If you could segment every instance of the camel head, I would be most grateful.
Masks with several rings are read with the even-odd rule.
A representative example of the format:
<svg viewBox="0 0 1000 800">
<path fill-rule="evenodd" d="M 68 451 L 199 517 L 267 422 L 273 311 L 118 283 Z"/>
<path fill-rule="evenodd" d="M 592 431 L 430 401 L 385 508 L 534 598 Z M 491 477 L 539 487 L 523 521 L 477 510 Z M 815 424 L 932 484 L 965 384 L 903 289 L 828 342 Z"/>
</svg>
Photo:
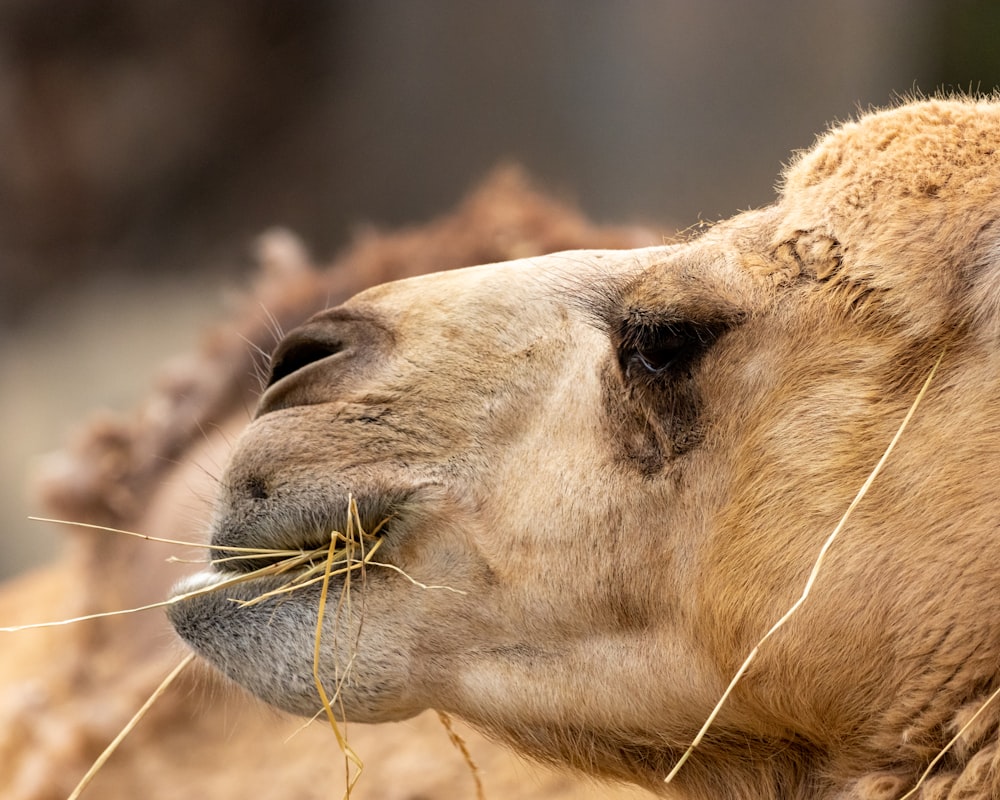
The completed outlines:
<svg viewBox="0 0 1000 800">
<path fill-rule="evenodd" d="M 681 797 L 899 797 L 1000 681 L 1000 597 L 995 534 L 1000 507 L 1000 279 L 1000 105 L 958 99 L 908 104 L 832 130 L 791 164 L 774 205 L 738 216 L 683 244 L 628 251 L 574 251 L 379 285 L 288 333 L 273 355 L 271 381 L 224 474 L 211 540 L 218 547 L 311 548 L 343 528 L 350 497 L 365 529 L 379 528 L 380 552 L 342 599 L 335 579 L 320 643 L 319 673 L 345 719 L 364 723 L 403 719 L 429 707 L 455 714 L 528 754 Z M 288 576 L 259 578 L 185 600 L 170 610 L 177 632 L 207 661 L 269 704 L 309 717 L 321 709 L 313 679 L 318 583 L 251 605 L 240 604 L 282 584 Z M 662 783 L 756 643 L 800 595 L 822 545 L 878 461 L 938 358 L 940 367 L 893 454 L 829 550 L 808 600 L 766 644 L 672 784 Z M 933 780 L 997 787 L 997 708 L 989 708 L 936 770 Z M 176 590 L 206 587 L 260 564 L 224 561 Z"/>
</svg>

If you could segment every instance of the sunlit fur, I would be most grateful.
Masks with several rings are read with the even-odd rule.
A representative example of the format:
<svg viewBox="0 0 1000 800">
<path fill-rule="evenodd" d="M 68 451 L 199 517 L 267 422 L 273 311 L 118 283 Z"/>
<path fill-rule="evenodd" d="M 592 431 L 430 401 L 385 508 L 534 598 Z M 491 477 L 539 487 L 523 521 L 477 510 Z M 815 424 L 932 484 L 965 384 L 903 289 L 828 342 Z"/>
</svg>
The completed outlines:
<svg viewBox="0 0 1000 800">
<path fill-rule="evenodd" d="M 226 472 L 214 529 L 215 543 L 281 547 L 312 543 L 342 521 L 349 493 L 369 522 L 391 516 L 380 557 L 425 583 L 446 584 L 465 593 L 423 590 L 396 573 L 374 568 L 352 586 L 352 606 L 328 612 L 322 668 L 330 687 L 347 672 L 342 698 L 348 719 L 374 722 L 403 718 L 429 707 L 453 713 L 532 755 L 688 798 L 898 798 L 1000 680 L 1000 583 L 994 533 L 1000 513 L 1000 106 L 988 101 L 937 100 L 913 103 L 836 128 L 790 165 L 775 205 L 737 216 L 684 245 L 629 251 L 579 251 L 413 279 L 372 289 L 290 333 L 279 351 L 298 367 L 269 387 Z M 316 593 L 306 591 L 244 609 L 229 600 L 264 588 L 251 586 L 176 606 L 172 621 L 193 648 L 241 684 L 275 705 L 307 715 L 319 709 L 312 678 Z M 941 352 L 942 366 L 898 448 L 830 552 L 807 604 L 762 650 L 700 746 L 669 787 L 663 781 L 756 641 L 797 598 L 822 543 L 872 469 Z M 993 797 L 1000 791 L 997 732 L 1000 709 L 990 708 L 923 785 L 921 797 Z"/>
</svg>

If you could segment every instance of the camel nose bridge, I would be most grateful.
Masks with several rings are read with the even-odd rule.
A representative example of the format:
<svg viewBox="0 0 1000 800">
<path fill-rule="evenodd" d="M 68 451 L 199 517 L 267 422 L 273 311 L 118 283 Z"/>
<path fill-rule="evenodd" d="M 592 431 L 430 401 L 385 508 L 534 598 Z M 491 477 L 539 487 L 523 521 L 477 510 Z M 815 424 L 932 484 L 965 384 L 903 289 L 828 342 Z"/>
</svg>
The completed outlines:
<svg viewBox="0 0 1000 800">
<path fill-rule="evenodd" d="M 284 336 L 271 356 L 269 372 L 258 410 L 258 415 L 293 405 L 314 403 L 319 401 L 314 395 L 320 391 L 330 400 L 335 399 L 338 385 L 344 385 L 347 380 L 361 378 L 375 361 L 386 356 L 394 338 L 389 327 L 377 315 L 344 307 L 339 307 L 317 315 Z"/>
</svg>

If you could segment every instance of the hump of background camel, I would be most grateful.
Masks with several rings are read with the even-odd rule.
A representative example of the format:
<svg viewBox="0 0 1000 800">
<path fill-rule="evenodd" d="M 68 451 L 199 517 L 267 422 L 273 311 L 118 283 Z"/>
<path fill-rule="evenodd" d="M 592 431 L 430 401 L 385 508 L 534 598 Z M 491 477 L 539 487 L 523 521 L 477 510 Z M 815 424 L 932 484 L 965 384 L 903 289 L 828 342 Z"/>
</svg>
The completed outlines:
<svg viewBox="0 0 1000 800">
<path fill-rule="evenodd" d="M 512 259 L 565 249 L 631 247 L 658 243 L 659 236 L 640 229 L 597 227 L 572 210 L 534 191 L 519 172 L 499 170 L 450 215 L 429 224 L 388 234 L 366 231 L 330 268 L 316 268 L 293 235 L 276 231 L 261 238 L 256 284 L 233 319 L 206 332 L 199 351 L 166 365 L 144 402 L 131 415 L 94 417 L 65 449 L 48 459 L 36 483 L 44 509 L 54 516 L 187 540 L 200 539 L 228 444 L 246 422 L 259 390 L 260 350 L 269 352 L 279 333 L 370 285 L 430 271 Z M 64 799 L 83 773 L 181 655 L 160 611 L 152 611 L 57 628 L 4 635 L 0 678 L 0 795 L 9 800 Z M 281 718 L 206 672 L 184 678 L 168 692 L 113 757 L 85 795 L 106 800 L 130 798 L 325 798 L 336 796 L 344 765 L 331 732 L 318 723 L 298 732 L 300 721 Z M 178 549 L 79 529 L 67 529 L 67 546 L 57 562 L 0 587 L 0 625 L 13 625 L 141 605 L 162 599 L 173 582 L 191 568 L 165 562 Z M 367 765 L 354 797 L 404 798 L 473 796 L 472 782 L 465 765 L 432 714 L 405 724 L 350 728 L 349 737 Z M 483 772 L 488 797 L 565 798 L 638 796 L 634 790 L 599 787 L 527 763 L 461 727 Z"/>
</svg>

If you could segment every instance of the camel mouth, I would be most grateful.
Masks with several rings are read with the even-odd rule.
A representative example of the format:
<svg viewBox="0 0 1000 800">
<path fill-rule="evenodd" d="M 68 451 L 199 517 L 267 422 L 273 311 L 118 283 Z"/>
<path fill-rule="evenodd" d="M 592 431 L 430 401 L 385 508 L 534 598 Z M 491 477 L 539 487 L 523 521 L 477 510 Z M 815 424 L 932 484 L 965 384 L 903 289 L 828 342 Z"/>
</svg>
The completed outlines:
<svg viewBox="0 0 1000 800">
<path fill-rule="evenodd" d="M 312 570 L 327 560 L 332 548 L 335 552 L 334 561 L 364 557 L 365 549 L 378 542 L 380 546 L 398 538 L 403 526 L 404 507 L 409 498 L 409 494 L 389 497 L 364 496 L 358 499 L 349 494 L 342 502 L 333 502 L 320 509 L 311 509 L 293 506 L 291 510 L 279 510 L 263 523 L 249 528 L 222 522 L 213 535 L 210 551 L 212 567 L 219 572 L 245 574 L 265 570 L 281 573 Z"/>
<path fill-rule="evenodd" d="M 399 538 L 402 509 L 398 497 L 391 502 L 367 497 L 362 504 L 349 495 L 344 502 L 335 504 L 343 510 L 338 515 L 329 509 L 310 512 L 311 524 L 305 525 L 287 515 L 283 527 L 272 526 L 265 541 L 258 531 L 226 527 L 216 531 L 210 546 L 212 557 L 207 568 L 182 579 L 170 591 L 170 602 L 190 613 L 197 609 L 214 607 L 220 597 L 239 606 L 255 606 L 276 597 L 285 601 L 302 597 L 307 604 L 315 602 L 314 590 L 324 583 L 335 592 L 355 575 L 362 577 L 377 553 L 380 565 L 392 562 L 392 541 Z"/>
<path fill-rule="evenodd" d="M 342 526 L 343 530 L 333 529 L 324 541 L 312 536 L 303 538 L 303 544 L 297 549 L 277 550 L 243 547 L 215 548 L 227 553 L 211 561 L 208 568 L 180 580 L 170 591 L 170 602 L 176 605 L 194 607 L 213 604 L 221 597 L 242 607 L 254 606 L 278 598 L 285 600 L 305 594 L 310 597 L 307 603 L 313 603 L 315 590 L 321 586 L 336 591 L 357 572 L 364 578 L 366 569 L 386 540 L 383 534 L 385 527 L 384 521 L 367 530 L 360 519 L 356 505 L 352 503 L 346 525 Z"/>
</svg>

